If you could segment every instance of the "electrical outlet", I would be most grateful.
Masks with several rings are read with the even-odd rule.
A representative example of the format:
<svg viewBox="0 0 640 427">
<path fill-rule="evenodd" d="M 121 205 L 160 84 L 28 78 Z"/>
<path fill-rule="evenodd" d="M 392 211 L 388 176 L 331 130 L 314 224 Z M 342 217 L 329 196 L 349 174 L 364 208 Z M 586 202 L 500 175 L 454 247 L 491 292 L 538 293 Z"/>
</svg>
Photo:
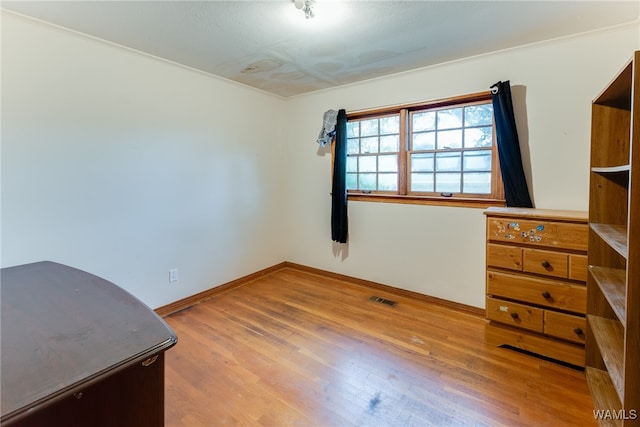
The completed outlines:
<svg viewBox="0 0 640 427">
<path fill-rule="evenodd" d="M 173 268 L 169 270 L 169 282 L 174 282 L 178 281 L 178 270 L 177 268 Z"/>
</svg>

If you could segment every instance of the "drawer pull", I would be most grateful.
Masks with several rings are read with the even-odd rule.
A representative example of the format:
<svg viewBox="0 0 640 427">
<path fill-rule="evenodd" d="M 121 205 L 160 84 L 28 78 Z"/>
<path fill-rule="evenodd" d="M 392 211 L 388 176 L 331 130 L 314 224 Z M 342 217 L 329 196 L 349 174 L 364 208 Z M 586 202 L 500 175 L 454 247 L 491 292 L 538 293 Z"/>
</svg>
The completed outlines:
<svg viewBox="0 0 640 427">
<path fill-rule="evenodd" d="M 583 335 L 583 332 L 581 328 L 577 327 L 573 329 L 573 331 L 576 335 L 581 336 Z"/>
<path fill-rule="evenodd" d="M 518 313 L 514 312 L 511 312 L 510 315 L 514 320 L 517 319 L 518 319 Z"/>
<path fill-rule="evenodd" d="M 551 267 L 551 265 L 547 260 L 543 260 L 541 263 L 542 267 L 544 267 L 546 269 Z"/>
<path fill-rule="evenodd" d="M 543 293 L 541 294 L 543 298 L 548 299 L 552 296 L 551 295 L 548 291 L 543 291 L 545 292 L 541 292 Z"/>
<path fill-rule="evenodd" d="M 142 362 L 142 366 L 147 367 L 151 365 L 157 360 L 158 356 L 159 355 L 155 355 L 143 361 Z"/>
</svg>

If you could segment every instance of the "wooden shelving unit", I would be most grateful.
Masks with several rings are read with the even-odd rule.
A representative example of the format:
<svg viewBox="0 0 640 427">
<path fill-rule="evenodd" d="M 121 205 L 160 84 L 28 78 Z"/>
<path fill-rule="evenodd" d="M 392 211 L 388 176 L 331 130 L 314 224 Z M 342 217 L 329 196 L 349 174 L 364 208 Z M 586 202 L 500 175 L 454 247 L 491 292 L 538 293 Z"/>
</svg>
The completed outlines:
<svg viewBox="0 0 640 427">
<path fill-rule="evenodd" d="M 587 307 L 586 374 L 596 409 L 601 412 L 601 425 L 640 426 L 640 52 L 635 52 L 633 58 L 592 103 L 590 199 L 589 204 L 589 232 L 587 292 Z"/>
</svg>

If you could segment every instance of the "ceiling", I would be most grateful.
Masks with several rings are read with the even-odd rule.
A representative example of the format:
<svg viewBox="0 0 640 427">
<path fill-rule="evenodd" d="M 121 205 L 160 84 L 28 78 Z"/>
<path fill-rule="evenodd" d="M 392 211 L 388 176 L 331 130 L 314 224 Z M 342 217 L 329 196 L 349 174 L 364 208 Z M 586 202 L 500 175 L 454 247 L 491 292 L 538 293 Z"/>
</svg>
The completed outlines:
<svg viewBox="0 0 640 427">
<path fill-rule="evenodd" d="M 405 1 L 358 1 L 316 0 L 315 17 L 307 20 L 291 0 L 233 1 L 50 1 L 2 1 L 2 8 L 42 20 L 282 96 L 287 97 L 370 79 L 454 60 L 636 21 L 640 15 L 640 1 Z"/>
</svg>

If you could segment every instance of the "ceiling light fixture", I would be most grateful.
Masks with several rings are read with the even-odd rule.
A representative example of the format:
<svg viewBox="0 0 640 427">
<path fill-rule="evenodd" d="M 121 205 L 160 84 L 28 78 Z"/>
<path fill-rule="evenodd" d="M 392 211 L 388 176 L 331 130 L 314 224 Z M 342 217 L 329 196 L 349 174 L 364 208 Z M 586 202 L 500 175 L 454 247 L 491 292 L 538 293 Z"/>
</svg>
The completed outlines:
<svg viewBox="0 0 640 427">
<path fill-rule="evenodd" d="M 291 0 L 295 5 L 296 8 L 301 10 L 305 13 L 305 18 L 309 19 L 314 17 L 313 7 L 315 6 L 315 0 Z"/>
</svg>

